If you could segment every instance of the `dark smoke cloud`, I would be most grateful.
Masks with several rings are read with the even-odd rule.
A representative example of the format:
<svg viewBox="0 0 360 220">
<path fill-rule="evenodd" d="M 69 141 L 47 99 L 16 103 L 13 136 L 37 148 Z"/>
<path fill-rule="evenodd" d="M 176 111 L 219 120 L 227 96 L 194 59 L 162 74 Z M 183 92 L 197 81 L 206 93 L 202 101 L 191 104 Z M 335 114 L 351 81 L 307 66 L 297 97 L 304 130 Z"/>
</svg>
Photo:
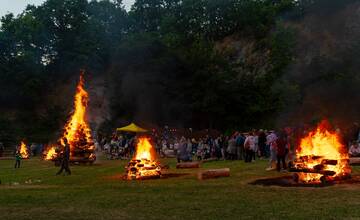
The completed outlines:
<svg viewBox="0 0 360 220">
<path fill-rule="evenodd" d="M 291 21 L 287 24 L 296 31 L 296 40 L 295 59 L 284 79 L 297 85 L 299 89 L 301 97 L 300 102 L 288 107 L 279 118 L 279 125 L 308 123 L 317 119 L 328 118 L 340 127 L 360 120 L 360 11 L 360 3 L 356 1 L 320 1 L 320 3 L 308 9 L 303 19 L 299 21 Z"/>
</svg>

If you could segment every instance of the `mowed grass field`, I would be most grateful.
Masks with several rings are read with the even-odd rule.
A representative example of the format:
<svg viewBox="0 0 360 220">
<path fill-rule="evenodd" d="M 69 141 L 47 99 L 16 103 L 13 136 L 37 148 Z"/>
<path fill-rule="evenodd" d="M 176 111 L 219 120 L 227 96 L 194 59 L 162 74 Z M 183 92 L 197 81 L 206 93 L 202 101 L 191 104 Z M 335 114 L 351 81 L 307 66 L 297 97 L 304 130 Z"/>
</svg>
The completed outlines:
<svg viewBox="0 0 360 220">
<path fill-rule="evenodd" d="M 101 160 L 98 164 L 91 166 L 71 166 L 73 176 L 54 176 L 58 169 L 50 162 L 42 161 L 38 158 L 23 161 L 21 169 L 13 169 L 14 160 L 0 160 L 0 178 L 2 182 L 0 186 L 0 220 L 17 219 L 23 220 L 28 219 L 131 219 L 277 219 L 360 219 L 360 185 L 350 184 L 336 185 L 322 188 L 265 186 L 253 185 L 249 183 L 260 178 L 280 176 L 285 174 L 265 171 L 267 161 L 257 161 L 248 165 L 240 161 L 224 161 L 204 163 L 201 169 L 231 167 L 231 177 L 202 181 L 196 180 L 196 170 L 175 170 L 175 159 L 166 159 L 161 162 L 170 165 L 169 173 L 185 173 L 189 175 L 163 179 L 140 181 L 125 181 L 121 179 L 127 161 L 113 161 Z M 354 168 L 353 174 L 360 174 L 360 169 Z"/>
</svg>

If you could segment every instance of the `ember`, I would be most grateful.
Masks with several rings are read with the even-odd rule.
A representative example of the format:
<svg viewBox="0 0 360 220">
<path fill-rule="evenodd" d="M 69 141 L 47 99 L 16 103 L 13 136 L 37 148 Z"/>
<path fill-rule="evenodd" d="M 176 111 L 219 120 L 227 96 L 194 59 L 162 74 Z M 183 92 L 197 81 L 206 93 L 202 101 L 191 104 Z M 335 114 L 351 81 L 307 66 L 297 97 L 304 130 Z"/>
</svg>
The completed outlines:
<svg viewBox="0 0 360 220">
<path fill-rule="evenodd" d="M 338 180 L 350 177 L 351 169 L 349 165 L 349 158 L 345 146 L 341 144 L 340 139 L 337 133 L 328 130 L 327 122 L 322 122 L 315 131 L 310 132 L 307 136 L 303 138 L 296 152 L 296 159 L 290 168 L 290 172 L 297 172 L 294 175 L 294 180 L 306 183 L 315 182 L 320 182 L 325 183 L 325 182 Z"/>
<path fill-rule="evenodd" d="M 140 138 L 137 145 L 135 154 L 132 160 L 131 160 L 126 168 L 127 172 L 127 180 L 139 180 L 146 179 L 161 178 L 161 164 L 156 161 L 156 152 L 150 142 L 148 138 Z"/>
<path fill-rule="evenodd" d="M 29 152 L 25 143 L 23 142 L 25 141 L 22 141 L 20 146 L 19 149 L 21 156 L 23 159 L 29 159 L 30 155 L 29 156 Z"/>
<path fill-rule="evenodd" d="M 97 159 L 94 153 L 95 149 L 94 144 L 92 140 L 90 128 L 86 120 L 86 110 L 88 103 L 88 94 L 84 87 L 84 83 L 83 72 L 81 72 L 79 82 L 77 86 L 77 90 L 75 95 L 74 106 L 74 112 L 65 126 L 63 135 L 60 139 L 61 146 L 64 146 L 64 138 L 67 139 L 70 146 L 70 162 L 88 162 L 92 163 Z M 47 151 L 45 158 L 47 160 L 54 160 L 58 158 L 58 153 L 55 146 L 53 146 Z"/>
</svg>

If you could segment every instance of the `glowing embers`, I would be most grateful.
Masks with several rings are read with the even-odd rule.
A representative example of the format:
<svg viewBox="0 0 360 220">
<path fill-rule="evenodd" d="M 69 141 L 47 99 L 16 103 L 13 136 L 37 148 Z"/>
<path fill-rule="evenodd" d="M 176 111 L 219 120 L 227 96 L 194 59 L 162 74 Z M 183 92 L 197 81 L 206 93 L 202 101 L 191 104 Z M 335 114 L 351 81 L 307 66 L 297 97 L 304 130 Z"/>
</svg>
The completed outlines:
<svg viewBox="0 0 360 220">
<path fill-rule="evenodd" d="M 161 177 L 161 165 L 156 159 L 156 152 L 154 148 L 151 144 L 148 138 L 140 138 L 138 141 L 135 154 L 132 160 L 128 164 L 126 168 L 127 180 L 136 180 L 153 179 Z"/>
<path fill-rule="evenodd" d="M 335 132 L 330 132 L 328 122 L 324 121 L 313 131 L 311 132 L 305 137 L 301 139 L 300 145 L 297 149 L 296 154 L 296 159 L 290 167 L 290 172 L 297 172 L 294 175 L 294 180 L 299 182 L 308 183 L 326 183 L 326 182 L 349 178 L 351 173 L 351 169 L 349 165 L 349 158 L 345 146 L 341 144 L 339 135 Z"/>
<path fill-rule="evenodd" d="M 70 146 L 70 162 L 88 163 L 86 162 L 92 163 L 96 160 L 94 143 L 93 143 L 91 135 L 91 130 L 86 119 L 86 114 L 88 102 L 88 94 L 84 87 L 84 81 L 83 72 L 81 72 L 79 82 L 77 86 L 76 93 L 74 99 L 74 111 L 65 126 L 63 134 L 58 143 L 57 146 L 51 146 L 45 155 L 45 160 L 57 160 L 64 145 L 64 140 L 66 139 Z"/>
</svg>

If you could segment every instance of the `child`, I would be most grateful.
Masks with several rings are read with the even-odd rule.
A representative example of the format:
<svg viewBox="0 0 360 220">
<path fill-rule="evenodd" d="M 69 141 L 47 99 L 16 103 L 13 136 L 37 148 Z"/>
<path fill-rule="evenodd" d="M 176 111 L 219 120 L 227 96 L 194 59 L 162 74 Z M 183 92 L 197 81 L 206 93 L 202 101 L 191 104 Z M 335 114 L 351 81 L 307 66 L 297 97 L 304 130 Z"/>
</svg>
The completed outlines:
<svg viewBox="0 0 360 220">
<path fill-rule="evenodd" d="M 17 150 L 15 154 L 15 162 L 16 160 L 15 164 L 15 168 L 20 168 L 20 163 L 22 158 L 19 150 Z"/>
</svg>

